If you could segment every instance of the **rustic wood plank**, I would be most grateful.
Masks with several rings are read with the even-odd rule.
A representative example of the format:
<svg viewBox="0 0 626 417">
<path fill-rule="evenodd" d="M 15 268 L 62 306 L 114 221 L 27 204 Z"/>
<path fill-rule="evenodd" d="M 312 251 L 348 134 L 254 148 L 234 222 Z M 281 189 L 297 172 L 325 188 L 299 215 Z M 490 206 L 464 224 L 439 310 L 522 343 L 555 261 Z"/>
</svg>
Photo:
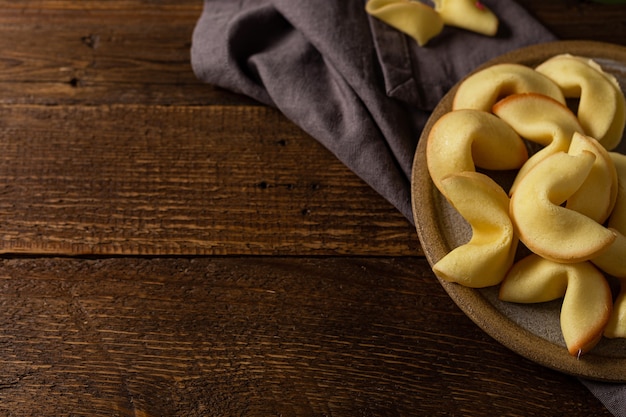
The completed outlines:
<svg viewBox="0 0 626 417">
<path fill-rule="evenodd" d="M 589 0 L 553 0 L 549 1 L 539 0 L 516 0 L 528 10 L 560 39 L 570 39 L 575 40 L 586 39 L 626 45 L 626 26 L 624 22 L 626 14 L 626 5 L 608 5 L 596 3 Z"/>
<path fill-rule="evenodd" d="M 120 1 L 6 1 L 0 1 L 0 52 L 0 103 L 10 104 L 15 103 L 67 104 L 71 103 L 100 104 L 106 103 L 215 104 L 251 104 L 251 100 L 204 85 L 195 78 L 189 62 L 189 50 L 193 29 L 202 9 L 202 2 L 188 0 L 175 4 L 142 0 Z M 626 28 L 623 22 L 626 6 L 608 6 L 584 1 L 564 0 L 549 2 L 534 0 L 519 1 L 562 39 L 577 39 L 586 38 L 626 44 Z"/>
<path fill-rule="evenodd" d="M 184 105 L 257 106 L 262 105 L 255 100 L 206 84 L 187 84 L 183 85 L 169 84 L 156 85 L 147 83 L 138 84 L 117 82 L 102 82 L 92 83 L 80 81 L 76 85 L 72 79 L 66 80 L 43 82 L 0 82 L 0 105 L 27 104 L 54 105 L 114 105 L 119 104 L 146 105 L 150 104 L 167 106 L 172 105 Z"/>
<path fill-rule="evenodd" d="M 253 104 L 254 101 L 206 85 L 197 80 L 191 69 L 190 60 L 191 34 L 202 9 L 202 1 L 188 1 L 179 3 L 135 1 L 26 1 L 0 1 L 0 87 L 0 103 L 80 104 L 147 103 L 164 104 Z"/>
<path fill-rule="evenodd" d="M 348 416 L 437 415 L 529 415 L 529 409 L 540 415 L 597 416 L 608 415 L 596 399 L 574 379 L 543 368 L 513 354 L 480 331 L 450 301 L 421 258 L 250 258 L 154 259 L 0 259 L 0 343 L 2 347 L 0 387 L 0 412 L 13 416 L 28 416 L 36 400 L 37 415 L 143 416 L 248 415 Z"/>
<path fill-rule="evenodd" d="M 136 100 L 150 98 L 149 91 L 144 91 L 146 85 L 177 85 L 181 91 L 171 88 L 167 90 L 179 99 L 199 89 L 195 97 L 201 97 L 208 89 L 197 88 L 200 84 L 192 72 L 189 60 L 192 30 L 201 10 L 201 3 L 192 7 L 167 4 L 158 5 L 133 2 L 47 2 L 39 4 L 32 2 L 20 2 L 18 6 L 8 7 L 0 3 L 0 8 L 4 7 L 0 19 L 0 83 L 29 84 L 32 92 L 38 87 L 44 98 L 57 94 L 60 101 L 75 99 L 77 95 L 98 97 L 102 100 L 112 99 L 117 94 L 124 96 L 121 86 L 128 86 L 127 96 L 133 95 Z M 57 88 L 47 91 L 51 83 L 57 83 L 71 88 Z M 120 84 L 112 91 L 103 91 L 102 86 Z M 2 102 L 11 102 L 10 91 L 3 94 Z M 39 97 L 34 94 L 29 96 L 19 95 L 17 101 Z M 141 91 L 148 95 L 142 98 Z"/>
<path fill-rule="evenodd" d="M 105 82 L 168 84 L 197 83 L 189 65 L 189 50 L 194 20 L 192 15 L 180 22 L 176 19 L 159 22 L 157 30 L 146 30 L 145 26 L 150 27 L 150 21 L 144 21 L 141 14 L 131 20 L 124 14 L 101 15 L 84 12 L 77 16 L 66 11 L 55 25 L 46 14 L 46 24 L 42 24 L 42 16 L 36 16 L 30 21 L 20 17 L 16 25 L 2 24 L 2 81 L 20 82 L 34 80 L 38 82 L 63 82 L 84 85 L 88 83 Z M 68 19 L 76 21 L 61 31 L 58 26 Z M 96 23 L 103 20 L 118 23 L 101 27 Z"/>
<path fill-rule="evenodd" d="M 169 14 L 178 11 L 196 11 L 201 9 L 203 0 L 178 0 L 174 1 L 148 0 L 83 0 L 79 1 L 71 0 L 0 0 L 0 7 L 9 10 L 13 9 L 23 11 L 32 11 L 36 13 L 47 11 L 67 11 L 74 10 L 83 11 L 87 10 L 91 11 L 106 10 L 120 10 L 128 12 L 142 12 L 146 14 Z"/>
<path fill-rule="evenodd" d="M 174 106 L 52 106 L 9 105 L 0 107 L 3 128 L 0 132 L 0 212 L 2 216 L 1 252 L 73 254 L 248 254 L 370 255 L 375 254 L 413 255 L 421 253 L 414 229 L 406 219 L 313 139 L 289 122 L 276 111 L 264 107 Z"/>
<path fill-rule="evenodd" d="M 437 415 L 610 415 L 576 380 L 521 359 L 489 338 L 457 310 L 433 278 L 425 261 L 414 257 L 370 258 L 374 255 L 412 255 L 421 253 L 412 228 L 399 214 L 316 143 L 273 110 L 196 81 L 188 62 L 189 38 L 202 1 L 157 2 L 150 0 L 0 0 L 0 173 L 1 248 L 9 252 L 114 255 L 229 255 L 197 258 L 18 259 L 0 258 L 0 342 L 4 352 L 0 359 L 0 413 L 13 416 L 42 415 L 257 415 L 344 416 Z M 587 2 L 523 0 L 558 36 L 623 42 L 623 11 Z M 288 257 L 231 257 L 237 255 L 283 255 Z"/>
</svg>

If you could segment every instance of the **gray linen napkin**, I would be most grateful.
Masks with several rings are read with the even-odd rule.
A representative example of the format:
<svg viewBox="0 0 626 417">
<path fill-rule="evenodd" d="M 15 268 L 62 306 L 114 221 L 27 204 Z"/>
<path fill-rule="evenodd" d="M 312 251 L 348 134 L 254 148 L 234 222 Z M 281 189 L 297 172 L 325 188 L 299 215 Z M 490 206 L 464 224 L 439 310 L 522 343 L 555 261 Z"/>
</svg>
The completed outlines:
<svg viewBox="0 0 626 417">
<path fill-rule="evenodd" d="M 454 28 L 447 28 L 423 49 L 411 39 L 364 12 L 365 0 L 239 0 L 205 0 L 204 10 L 194 32 L 191 54 L 193 69 L 201 80 L 248 96 L 278 109 L 332 152 L 345 164 L 396 207 L 412 222 L 409 185 L 411 164 L 419 134 L 433 108 L 449 88 L 464 75 L 488 59 L 519 47 L 555 38 L 513 1 L 507 0 L 485 2 L 500 18 L 501 26 L 498 36 L 491 38 Z"/>
<path fill-rule="evenodd" d="M 581 381 L 602 403 L 615 417 L 622 417 L 626 416 L 626 385 L 622 384 L 610 383 L 587 380 L 581 379 Z"/>
<path fill-rule="evenodd" d="M 410 198 L 410 180 L 412 160 L 420 133 L 430 113 L 449 88 L 478 65 L 498 55 L 523 46 L 554 40 L 554 36 L 512 0 L 486 0 L 482 2 L 500 18 L 498 36 L 491 38 L 448 26 L 425 47 L 420 47 L 411 39 L 369 15 L 364 10 L 365 0 L 205 0 L 203 12 L 194 31 L 191 52 L 192 66 L 198 78 L 208 83 L 246 95 L 277 109 L 326 147 L 341 161 L 390 202 L 412 222 Z M 617 416 L 626 416 L 625 406 L 618 399 L 626 394 L 626 387 L 582 381 Z"/>
</svg>

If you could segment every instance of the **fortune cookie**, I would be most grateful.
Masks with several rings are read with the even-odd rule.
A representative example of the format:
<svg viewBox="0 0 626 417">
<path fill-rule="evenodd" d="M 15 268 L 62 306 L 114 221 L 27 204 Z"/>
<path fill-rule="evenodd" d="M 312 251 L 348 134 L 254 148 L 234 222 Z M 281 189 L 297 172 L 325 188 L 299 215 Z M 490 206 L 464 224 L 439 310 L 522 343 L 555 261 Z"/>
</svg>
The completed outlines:
<svg viewBox="0 0 626 417">
<path fill-rule="evenodd" d="M 616 239 L 609 248 L 593 258 L 591 260 L 596 266 L 608 274 L 621 279 L 626 279 L 626 194 L 624 187 L 626 184 L 626 156 L 615 152 L 608 152 L 609 155 L 614 164 L 615 170 L 617 174 L 617 182 L 618 184 L 615 203 L 607 224 L 610 229 L 616 234 Z"/>
<path fill-rule="evenodd" d="M 560 316 L 560 325 L 562 334 L 569 353 L 574 356 L 579 356 L 587 352 L 595 346 L 601 338 L 612 312 L 612 294 L 604 275 L 589 262 L 566 264 L 553 262 L 535 254 L 531 254 L 514 264 L 500 286 L 499 298 L 504 301 L 519 303 L 539 303 L 563 298 Z"/>
<path fill-rule="evenodd" d="M 380 20 L 411 37 L 421 46 L 425 45 L 430 39 L 436 36 L 442 31 L 444 24 L 442 17 L 430 6 L 418 1 L 402 0 L 369 0 L 366 4 L 366 12 L 372 16 Z"/>
<path fill-rule="evenodd" d="M 558 85 L 548 78 L 529 67 L 518 64 L 504 63 L 491 66 L 470 75 L 460 83 L 454 95 L 452 106 L 452 110 L 463 109 L 476 109 L 490 112 L 497 101 L 510 95 L 525 93 L 535 93 L 547 96 L 563 104 L 567 103 Z"/>
<path fill-rule="evenodd" d="M 492 11 L 479 1 L 473 0 L 433 0 L 435 4 L 435 9 L 442 18 L 445 25 L 461 28 L 485 35 L 489 36 L 493 36 L 497 33 L 498 27 L 498 19 Z"/>
<path fill-rule="evenodd" d="M 615 152 L 610 152 L 609 154 L 614 164 L 618 179 L 618 187 L 615 205 L 609 219 L 608 226 L 617 230 L 626 236 L 626 155 Z"/>
<path fill-rule="evenodd" d="M 604 336 L 608 338 L 626 338 L 626 280 L 620 278 L 620 289 L 616 298 L 613 303 L 613 311 L 604 331 Z"/>
<path fill-rule="evenodd" d="M 616 201 L 618 189 L 618 179 L 614 163 L 607 150 L 596 139 L 574 132 L 568 153 L 572 155 L 578 154 L 585 150 L 593 153 L 596 157 L 593 165 L 589 174 L 579 189 L 567 199 L 566 208 L 576 211 L 589 217 L 599 223 L 604 223 L 612 212 Z"/>
<path fill-rule="evenodd" d="M 447 113 L 440 118 L 433 126 L 427 139 L 427 147 L 426 152 L 428 169 L 435 186 L 441 190 L 441 179 L 452 174 L 468 171 L 475 171 L 476 167 L 491 170 L 510 170 L 519 168 L 527 161 L 528 155 L 526 147 L 522 140 L 508 124 L 492 114 L 486 112 L 474 110 L 459 110 Z"/>
<path fill-rule="evenodd" d="M 540 162 L 523 177 L 511 198 L 510 214 L 520 240 L 534 253 L 556 262 L 574 263 L 589 260 L 608 248 L 616 238 L 615 233 L 587 216 L 562 206 L 563 203 L 581 187 L 591 171 L 596 158 L 592 152 L 584 151 L 575 155 L 559 152 L 549 156 Z"/>
<path fill-rule="evenodd" d="M 603 146 L 609 150 L 613 149 L 621 141 L 626 121 L 626 105 L 623 93 L 615 77 L 605 72 L 596 62 L 567 54 L 562 54 L 551 58 L 536 67 L 536 71 L 545 75 L 561 87 L 565 97 L 579 99 L 577 114 L 579 121 L 587 134 L 597 139 Z"/>
<path fill-rule="evenodd" d="M 509 198 L 502 188 L 484 174 L 468 171 L 442 178 L 441 188 L 449 198 L 450 203 L 471 226 L 472 236 L 468 242 L 453 249 L 433 266 L 433 271 L 442 279 L 469 287 L 477 288 L 495 285 L 501 281 L 513 262 L 518 242 L 514 235 L 512 223 L 508 214 Z"/>
<path fill-rule="evenodd" d="M 616 201 L 613 211 L 608 221 L 608 226 L 613 229 L 617 237 L 615 241 L 608 249 L 592 259 L 593 263 L 604 272 L 619 279 L 620 286 L 620 290 L 614 302 L 613 312 L 605 330 L 604 335 L 609 338 L 626 338 L 626 217 L 626 156 L 615 152 L 608 152 L 614 163 L 616 169 L 618 180 L 618 189 Z"/>
<path fill-rule="evenodd" d="M 493 113 L 505 121 L 523 138 L 543 146 L 543 148 L 530 157 L 526 164 L 521 168 L 511 188 L 510 193 L 514 192 L 519 182 L 534 166 L 547 157 L 557 152 L 567 152 L 570 146 L 572 136 L 576 132 L 584 132 L 573 112 L 563 104 L 544 95 L 533 93 L 523 93 L 511 95 L 500 101 L 493 106 Z"/>
<path fill-rule="evenodd" d="M 591 257 L 591 262 L 595 264 L 602 271 L 612 276 L 622 279 L 626 279 L 626 236 L 617 230 L 613 229 L 609 229 L 616 235 L 616 239 L 614 241 L 608 248 L 592 258 Z"/>
</svg>

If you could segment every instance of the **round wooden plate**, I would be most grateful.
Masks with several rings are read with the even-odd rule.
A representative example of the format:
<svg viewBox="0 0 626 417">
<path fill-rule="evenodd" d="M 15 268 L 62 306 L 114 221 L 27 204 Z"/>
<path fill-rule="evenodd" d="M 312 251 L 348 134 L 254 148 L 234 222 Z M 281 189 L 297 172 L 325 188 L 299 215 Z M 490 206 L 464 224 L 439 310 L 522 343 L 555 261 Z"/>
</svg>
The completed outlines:
<svg viewBox="0 0 626 417">
<path fill-rule="evenodd" d="M 462 309 L 467 316 L 492 337 L 513 351 L 541 365 L 576 376 L 603 381 L 626 382 L 626 339 L 604 339 L 590 352 L 579 358 L 569 355 L 561 335 L 559 320 L 560 300 L 548 303 L 520 305 L 498 301 L 497 287 L 476 290 L 439 279 L 441 284 L 455 303 Z M 443 99 L 435 109 L 421 136 L 415 156 L 412 174 L 412 205 L 417 232 L 429 263 L 433 265 L 453 248 L 467 241 L 471 232 L 468 226 L 433 185 L 427 169 L 425 148 L 428 135 L 434 122 L 444 114 L 450 111 L 452 99 L 456 90 L 456 86 Z M 626 47 L 603 43 L 582 41 L 562 41 L 526 47 L 501 56 L 480 67 L 476 71 L 497 63 L 507 62 L 523 64 L 533 67 L 551 56 L 566 53 L 593 58 L 607 71 L 615 75 L 618 79 L 622 88 L 626 87 Z M 626 153 L 626 139 L 616 151 Z"/>
</svg>

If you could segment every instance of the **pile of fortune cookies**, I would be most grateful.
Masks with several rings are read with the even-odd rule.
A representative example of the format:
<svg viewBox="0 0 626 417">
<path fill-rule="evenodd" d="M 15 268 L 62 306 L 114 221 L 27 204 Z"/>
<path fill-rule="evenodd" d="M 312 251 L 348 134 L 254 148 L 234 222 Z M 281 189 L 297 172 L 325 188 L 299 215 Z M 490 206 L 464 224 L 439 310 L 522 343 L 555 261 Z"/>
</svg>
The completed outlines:
<svg viewBox="0 0 626 417">
<path fill-rule="evenodd" d="M 469 75 L 459 84 L 453 97 L 451 109 L 436 121 L 427 135 L 426 154 L 428 170 L 434 185 L 471 228 L 471 238 L 450 251 L 433 265 L 433 270 L 440 279 L 473 288 L 499 286 L 499 298 L 505 302 L 536 303 L 561 300 L 560 327 L 569 354 L 578 357 L 589 351 L 603 338 L 626 338 L 626 156 L 614 150 L 621 142 L 626 120 L 626 102 L 618 81 L 591 58 L 559 53 L 534 67 L 509 63 L 496 64 Z M 497 182 L 493 172 L 510 171 L 516 173 L 512 184 L 505 188 Z M 619 284 L 613 295 L 609 279 Z"/>
</svg>

